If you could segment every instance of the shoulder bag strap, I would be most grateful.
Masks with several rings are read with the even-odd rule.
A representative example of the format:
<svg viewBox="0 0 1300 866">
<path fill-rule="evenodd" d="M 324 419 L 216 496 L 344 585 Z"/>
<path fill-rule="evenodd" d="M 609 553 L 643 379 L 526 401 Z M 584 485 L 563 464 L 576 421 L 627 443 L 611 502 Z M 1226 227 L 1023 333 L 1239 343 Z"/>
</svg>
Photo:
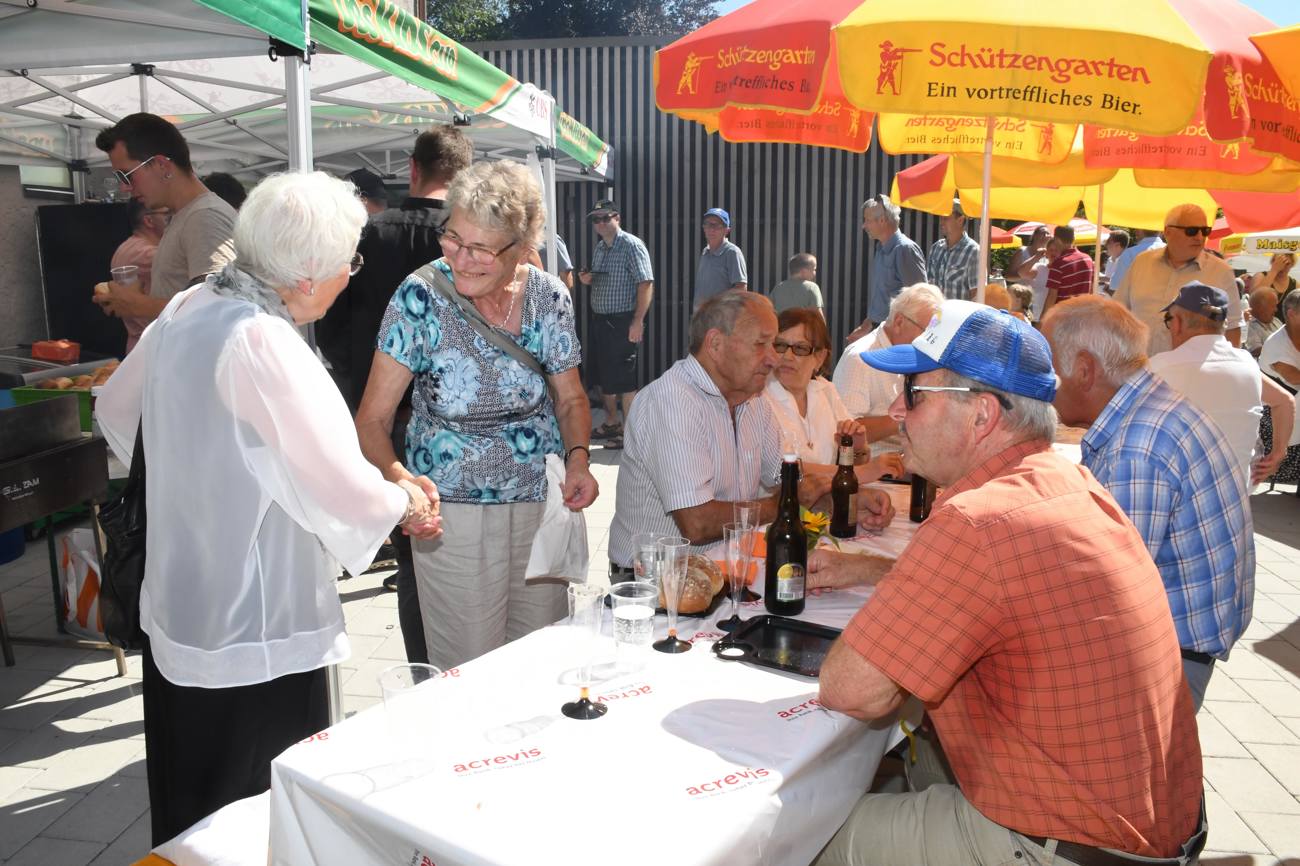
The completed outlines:
<svg viewBox="0 0 1300 866">
<path fill-rule="evenodd" d="M 506 333 L 488 323 L 474 305 L 467 299 L 455 290 L 454 286 L 448 278 L 431 264 L 426 264 L 417 270 L 415 274 L 431 285 L 460 311 L 469 326 L 491 344 L 545 378 L 546 374 L 539 360 L 532 354 L 519 345 Z"/>
</svg>

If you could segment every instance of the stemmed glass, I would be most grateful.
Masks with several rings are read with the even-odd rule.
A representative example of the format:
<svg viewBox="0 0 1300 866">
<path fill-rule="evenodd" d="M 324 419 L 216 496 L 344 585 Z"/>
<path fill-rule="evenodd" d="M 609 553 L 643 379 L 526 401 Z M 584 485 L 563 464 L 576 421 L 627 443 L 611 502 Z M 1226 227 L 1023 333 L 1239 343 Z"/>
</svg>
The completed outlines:
<svg viewBox="0 0 1300 866">
<path fill-rule="evenodd" d="M 754 542 L 753 535 L 758 531 L 762 521 L 762 512 L 763 500 L 739 500 L 733 502 L 733 522 L 740 525 L 744 526 L 749 536 L 746 549 L 749 558 L 747 562 L 752 561 L 752 555 L 754 548 Z M 747 584 L 741 586 L 739 598 L 743 601 L 754 601 L 761 597 L 749 590 Z"/>
<path fill-rule="evenodd" d="M 725 632 L 732 633 L 740 627 L 742 621 L 739 615 L 739 607 L 742 593 L 748 581 L 752 547 L 752 529 L 739 523 L 724 524 L 724 566 L 728 581 L 728 586 L 731 603 L 731 616 L 716 623 L 717 628 Z"/>
<path fill-rule="evenodd" d="M 578 720 L 591 720 L 603 716 L 608 708 L 605 704 L 591 701 L 589 695 L 592 679 L 592 663 L 602 625 L 606 592 L 603 587 L 587 584 L 570 584 L 567 589 L 571 626 L 582 636 L 583 660 L 578 670 L 580 696 L 578 700 L 566 703 L 560 708 L 564 716 Z"/>
<path fill-rule="evenodd" d="M 661 652 L 674 654 L 689 651 L 693 645 L 677 637 L 678 608 L 685 583 L 685 576 L 689 546 L 689 542 L 686 538 L 669 536 L 660 538 L 658 542 L 658 572 L 668 618 L 668 636 L 652 645 L 654 649 Z"/>
</svg>

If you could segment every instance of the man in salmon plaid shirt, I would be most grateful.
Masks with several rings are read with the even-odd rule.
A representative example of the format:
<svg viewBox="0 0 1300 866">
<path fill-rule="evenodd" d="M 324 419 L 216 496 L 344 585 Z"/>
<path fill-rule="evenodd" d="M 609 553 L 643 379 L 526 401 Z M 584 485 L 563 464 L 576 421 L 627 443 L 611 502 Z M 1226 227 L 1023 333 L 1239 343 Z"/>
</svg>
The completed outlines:
<svg viewBox="0 0 1300 866">
<path fill-rule="evenodd" d="M 1191 863 L 1204 845 L 1201 758 L 1190 693 L 1183 679 L 1178 639 L 1159 573 L 1134 525 L 1090 472 L 1053 452 L 1055 379 L 1048 343 L 1027 324 L 1003 312 L 965 301 L 948 300 L 922 335 L 909 344 L 863 354 L 868 365 L 905 375 L 904 389 L 890 410 L 901 425 L 905 464 L 944 489 L 932 512 L 893 566 L 852 554 L 817 551 L 809 562 L 811 587 L 876 582 L 876 590 L 838 639 L 821 669 L 820 702 L 863 721 L 890 717 L 911 694 L 923 702 L 936 735 L 920 738 L 918 763 L 908 768 L 909 793 L 867 793 L 817 860 L 817 864 L 1077 864 L 1087 866 Z"/>
</svg>

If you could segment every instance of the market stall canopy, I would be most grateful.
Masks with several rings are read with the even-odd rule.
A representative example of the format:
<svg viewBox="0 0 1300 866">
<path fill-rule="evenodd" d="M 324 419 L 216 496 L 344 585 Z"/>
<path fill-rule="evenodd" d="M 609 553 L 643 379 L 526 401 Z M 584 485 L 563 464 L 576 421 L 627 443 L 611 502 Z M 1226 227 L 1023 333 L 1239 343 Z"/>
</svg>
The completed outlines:
<svg viewBox="0 0 1300 866">
<path fill-rule="evenodd" d="M 58 162 L 80 157 L 61 139 L 69 128 L 98 129 L 141 107 L 136 81 L 142 74 L 166 85 L 149 88 L 149 110 L 179 118 L 185 129 L 202 128 L 199 144 L 226 154 L 231 163 L 270 171 L 285 157 L 276 139 L 284 136 L 282 71 L 269 64 L 222 58 L 267 58 L 267 32 L 290 44 L 304 44 L 297 0 L 120 0 L 102 0 L 96 5 L 45 0 L 35 8 L 13 8 L 0 31 L 0 55 L 13 76 L 0 87 L 0 162 L 28 161 L 37 154 Z M 574 173 L 606 174 L 610 148 L 589 130 L 559 109 L 548 95 L 509 76 L 424 23 L 381 0 L 383 16 L 376 18 L 374 4 L 353 0 L 311 0 L 312 34 L 318 43 L 354 59 L 318 54 L 313 61 L 314 127 L 327 136 L 326 157 L 397 146 L 415 123 L 469 121 L 471 137 L 483 151 L 501 157 L 553 142 Z M 166 108 L 152 100 L 181 96 Z M 0 8 L 20 5 L 0 0 Z"/>
<path fill-rule="evenodd" d="M 1300 227 L 1291 227 L 1272 231 L 1232 235 L 1222 239 L 1219 250 L 1226 256 L 1241 254 L 1254 255 L 1273 255 L 1281 253 L 1300 254 Z"/>
</svg>

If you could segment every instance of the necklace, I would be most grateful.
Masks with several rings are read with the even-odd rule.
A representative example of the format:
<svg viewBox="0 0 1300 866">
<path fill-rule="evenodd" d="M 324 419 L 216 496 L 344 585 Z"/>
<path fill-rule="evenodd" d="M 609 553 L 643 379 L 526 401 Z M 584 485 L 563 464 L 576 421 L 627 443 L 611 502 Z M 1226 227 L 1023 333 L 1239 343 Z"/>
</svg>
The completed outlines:
<svg viewBox="0 0 1300 866">
<path fill-rule="evenodd" d="M 510 302 L 506 312 L 500 322 L 495 324 L 494 327 L 504 330 L 512 315 L 518 290 L 518 276 L 511 282 L 510 287 L 507 291 L 510 296 Z"/>
</svg>

